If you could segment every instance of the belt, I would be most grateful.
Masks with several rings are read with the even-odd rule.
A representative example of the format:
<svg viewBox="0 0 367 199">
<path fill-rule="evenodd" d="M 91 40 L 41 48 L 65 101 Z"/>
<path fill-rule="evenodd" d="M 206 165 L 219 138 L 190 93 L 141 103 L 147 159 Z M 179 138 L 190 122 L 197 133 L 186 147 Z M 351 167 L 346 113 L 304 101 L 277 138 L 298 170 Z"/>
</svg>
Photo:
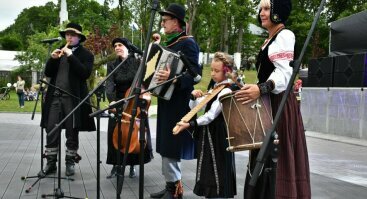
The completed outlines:
<svg viewBox="0 0 367 199">
<path fill-rule="evenodd" d="M 63 95 L 62 92 L 58 91 L 60 90 L 55 90 L 55 93 L 54 91 L 53 96 L 57 97 L 61 97 Z"/>
</svg>

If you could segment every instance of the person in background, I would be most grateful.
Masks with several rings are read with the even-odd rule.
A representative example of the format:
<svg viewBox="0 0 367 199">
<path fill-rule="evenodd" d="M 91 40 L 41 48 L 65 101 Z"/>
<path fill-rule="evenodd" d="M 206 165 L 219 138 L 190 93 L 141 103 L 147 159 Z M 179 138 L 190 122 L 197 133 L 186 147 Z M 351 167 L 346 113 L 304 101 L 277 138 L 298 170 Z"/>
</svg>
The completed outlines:
<svg viewBox="0 0 367 199">
<path fill-rule="evenodd" d="M 114 61 L 109 62 L 107 65 L 107 75 L 111 73 L 120 63 L 124 61 L 124 62 L 119 68 L 106 82 L 106 94 L 108 101 L 112 104 L 121 99 L 124 98 L 127 91 L 131 86 L 135 76 L 140 64 L 140 61 L 134 55 L 132 51 L 129 47 L 130 41 L 125 38 L 115 38 L 112 42 L 112 46 L 114 50 L 117 57 Z M 115 118 L 109 118 L 108 127 L 108 137 L 107 144 L 108 148 L 107 155 L 107 159 L 106 163 L 113 165 L 112 169 L 110 173 L 106 178 L 111 178 L 117 175 L 118 165 L 117 156 L 118 158 L 118 150 L 114 148 L 113 141 L 113 135 L 115 127 L 117 123 Z M 134 165 L 139 164 L 139 154 L 128 154 L 127 161 L 127 165 L 130 165 L 129 177 L 132 178 L 136 177 L 136 171 Z M 144 152 L 144 159 L 145 163 L 149 162 L 153 158 L 151 142 L 150 135 L 147 135 L 147 145 Z M 120 153 L 120 160 L 122 160 L 124 155 L 123 153 Z M 109 110 L 112 112 L 116 112 L 115 108 L 114 110 Z"/>
<path fill-rule="evenodd" d="M 265 199 L 269 198 L 300 199 L 307 199 L 311 198 L 309 164 L 305 133 L 300 110 L 294 93 L 290 92 L 285 104 L 284 109 L 275 130 L 277 132 L 279 141 L 278 147 L 277 162 L 273 162 L 271 156 L 267 159 L 255 187 L 251 187 L 249 184 L 259 150 L 252 150 L 250 153 L 244 193 L 246 199 Z M 258 19 L 263 28 L 268 30 L 269 35 L 261 47 L 257 58 L 258 84 L 246 84 L 235 95 L 236 99 L 242 103 L 248 103 L 254 101 L 262 95 L 269 95 L 271 100 L 271 104 L 273 116 L 277 113 L 282 98 L 284 94 L 294 69 L 289 64 L 294 59 L 295 37 L 293 32 L 285 28 L 285 23 L 289 16 L 291 11 L 291 0 L 261 0 Z"/>
<path fill-rule="evenodd" d="M 172 96 L 170 100 L 165 100 L 158 97 L 157 122 L 157 126 L 156 151 L 162 156 L 162 174 L 164 175 L 166 183 L 166 188 L 159 192 L 150 194 L 151 198 L 182 198 L 183 192 L 183 188 L 181 180 L 181 159 L 185 159 L 190 160 L 196 158 L 196 146 L 191 134 L 185 131 L 177 136 L 173 135 L 172 130 L 176 124 L 184 115 L 190 111 L 189 103 L 191 92 L 194 88 L 194 78 L 187 74 L 175 80 L 174 83 L 175 87 Z M 186 34 L 185 11 L 183 6 L 172 2 L 166 9 L 159 12 L 161 16 L 161 25 L 164 29 L 167 40 L 160 43 L 164 46 L 175 52 L 181 51 L 187 58 L 191 64 L 192 69 L 199 74 L 201 74 L 199 63 L 199 47 L 193 37 Z M 166 70 L 159 70 L 156 74 L 156 79 L 157 83 L 163 83 L 170 77 L 170 68 Z"/>
<path fill-rule="evenodd" d="M 19 106 L 20 108 L 24 108 L 24 103 L 25 97 L 24 93 L 25 89 L 24 91 L 25 82 L 22 77 L 18 75 L 17 78 L 16 88 L 16 92 L 18 96 Z"/>
<path fill-rule="evenodd" d="M 211 65 L 211 75 L 212 79 L 215 83 L 214 88 L 221 84 L 227 84 L 227 87 L 222 90 L 207 103 L 205 109 L 205 113 L 196 119 L 192 120 L 188 123 L 182 121 L 178 123 L 181 131 L 191 127 L 196 129 L 194 133 L 198 140 L 198 153 L 196 183 L 193 191 L 196 195 L 205 197 L 206 198 L 233 198 L 236 194 L 236 185 L 235 164 L 234 153 L 227 151 L 228 144 L 227 139 L 227 129 L 222 112 L 222 107 L 219 100 L 221 96 L 233 92 L 230 88 L 231 83 L 227 79 L 227 73 L 232 72 L 234 63 L 228 54 L 221 52 L 216 52 Z M 191 92 L 190 108 L 196 107 L 206 97 L 201 90 L 195 90 Z M 212 93 L 212 89 L 208 92 L 208 93 Z"/>
</svg>

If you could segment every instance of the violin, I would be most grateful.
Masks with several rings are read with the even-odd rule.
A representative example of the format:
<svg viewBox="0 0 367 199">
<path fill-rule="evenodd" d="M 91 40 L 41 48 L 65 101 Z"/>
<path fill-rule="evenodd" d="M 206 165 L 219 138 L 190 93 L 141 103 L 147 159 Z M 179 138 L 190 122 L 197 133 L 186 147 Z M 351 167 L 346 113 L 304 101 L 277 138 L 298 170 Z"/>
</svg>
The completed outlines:
<svg viewBox="0 0 367 199">
<path fill-rule="evenodd" d="M 120 127 L 121 131 L 121 135 L 119 136 L 119 127 L 119 123 L 117 123 L 114 129 L 113 136 L 113 143 L 114 147 L 118 150 L 119 149 L 118 145 L 119 143 L 118 136 L 121 140 L 121 144 L 122 146 L 120 150 L 122 153 L 126 153 L 125 152 L 128 140 L 128 136 L 130 123 L 132 115 L 132 111 L 134 104 L 135 101 L 133 97 L 133 99 L 129 100 L 128 104 L 124 105 L 124 109 L 122 113 L 121 123 Z M 137 154 L 140 153 L 139 131 L 140 127 L 140 120 L 142 112 L 141 113 L 140 107 L 137 107 L 137 111 L 133 126 L 133 131 L 131 137 L 130 144 L 128 152 L 129 153 Z M 147 114 L 151 101 L 151 95 L 148 93 L 144 93 L 139 96 L 140 99 L 145 100 L 146 104 L 145 114 Z M 132 92 L 131 87 L 126 91 L 125 96 L 125 98 L 131 96 Z M 145 140 L 144 148 L 145 148 L 146 142 Z"/>
</svg>

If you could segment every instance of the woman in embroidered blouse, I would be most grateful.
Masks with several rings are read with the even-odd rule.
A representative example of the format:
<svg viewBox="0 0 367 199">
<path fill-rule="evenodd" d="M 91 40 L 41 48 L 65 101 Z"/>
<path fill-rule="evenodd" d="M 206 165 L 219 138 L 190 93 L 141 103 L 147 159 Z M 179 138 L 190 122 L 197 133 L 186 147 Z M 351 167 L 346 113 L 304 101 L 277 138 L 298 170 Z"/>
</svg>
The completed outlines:
<svg viewBox="0 0 367 199">
<path fill-rule="evenodd" d="M 244 194 L 246 198 L 271 198 L 271 187 L 275 182 L 275 198 L 311 198 L 309 166 L 306 141 L 302 119 L 299 107 L 295 95 L 291 92 L 287 99 L 284 109 L 276 129 L 279 138 L 278 151 L 278 161 L 275 175 L 274 171 L 267 172 L 267 168 L 271 168 L 271 158 L 268 159 L 263 168 L 256 185 L 251 191 L 252 195 L 248 195 L 250 188 L 248 184 L 251 178 L 251 174 L 256 163 L 256 158 L 259 150 L 251 150 L 248 167 L 251 171 L 248 170 L 246 178 Z M 291 0 L 261 0 L 258 18 L 261 25 L 268 30 L 269 36 L 261 47 L 257 60 L 258 84 L 246 84 L 235 96 L 237 100 L 243 103 L 248 103 L 256 99 L 262 95 L 269 95 L 271 99 L 272 111 L 274 116 L 278 109 L 285 90 L 289 82 L 293 69 L 289 64 L 294 58 L 294 53 L 295 37 L 292 31 L 285 29 L 285 23 L 291 11 Z"/>
<path fill-rule="evenodd" d="M 225 150 L 228 146 L 226 139 L 226 128 L 223 116 L 221 112 L 222 108 L 220 104 L 219 98 L 224 95 L 232 91 L 228 88 L 231 84 L 226 80 L 226 74 L 232 72 L 233 62 L 229 55 L 221 52 L 217 52 L 211 64 L 211 73 L 212 79 L 215 83 L 214 87 L 221 83 L 229 83 L 227 88 L 225 88 L 215 97 L 207 103 L 204 115 L 187 123 L 181 122 L 177 124 L 181 126 L 181 130 L 191 127 L 197 127 L 194 134 L 198 141 L 198 157 L 196 182 L 194 190 L 194 193 L 199 196 L 203 196 L 207 198 L 233 198 L 236 193 L 236 182 L 235 173 L 234 154 Z M 204 93 L 200 90 L 193 90 L 190 102 L 190 108 L 193 108 L 205 98 Z"/>
</svg>

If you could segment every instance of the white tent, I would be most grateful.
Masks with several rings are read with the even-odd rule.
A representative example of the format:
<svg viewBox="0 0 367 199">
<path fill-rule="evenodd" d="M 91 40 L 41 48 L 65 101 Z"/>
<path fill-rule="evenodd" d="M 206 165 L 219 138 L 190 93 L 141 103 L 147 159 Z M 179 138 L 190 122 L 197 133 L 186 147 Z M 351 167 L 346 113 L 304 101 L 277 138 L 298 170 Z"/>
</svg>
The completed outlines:
<svg viewBox="0 0 367 199">
<path fill-rule="evenodd" d="M 0 71 L 11 71 L 17 69 L 20 65 L 20 64 L 16 59 L 15 61 L 15 56 L 20 52 L 18 51 L 10 51 L 0 50 Z"/>
</svg>

